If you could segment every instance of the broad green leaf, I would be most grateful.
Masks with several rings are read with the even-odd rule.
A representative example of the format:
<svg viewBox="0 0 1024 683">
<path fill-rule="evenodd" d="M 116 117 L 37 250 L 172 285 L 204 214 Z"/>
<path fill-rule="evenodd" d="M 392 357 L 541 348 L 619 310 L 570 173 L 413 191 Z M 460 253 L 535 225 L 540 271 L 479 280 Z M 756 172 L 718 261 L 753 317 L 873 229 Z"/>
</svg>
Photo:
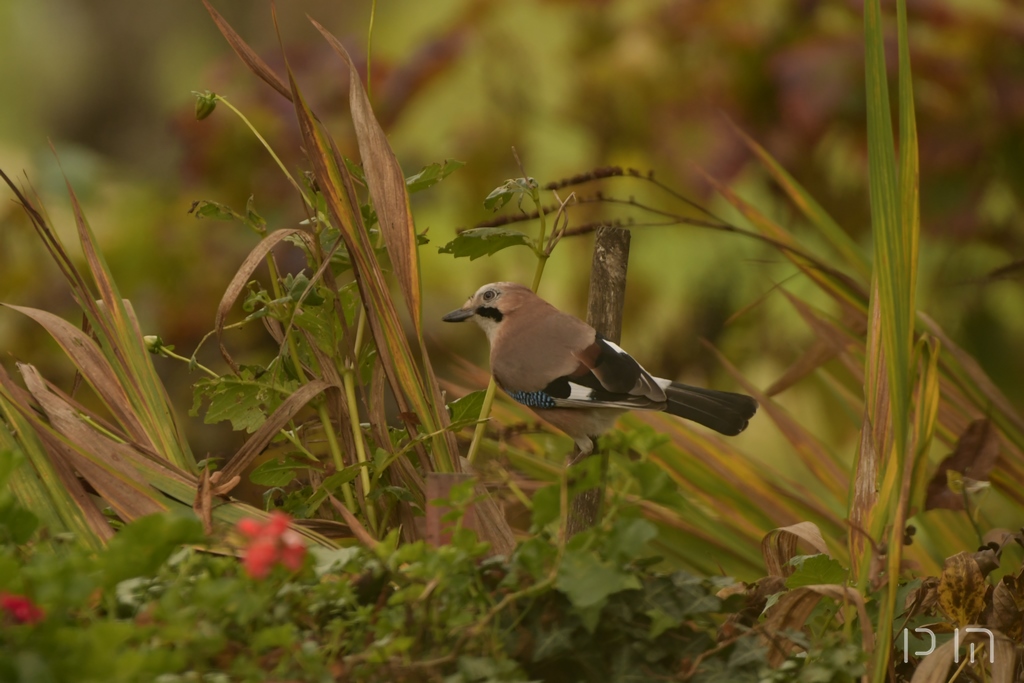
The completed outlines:
<svg viewBox="0 0 1024 683">
<path fill-rule="evenodd" d="M 848 572 L 839 562 L 825 554 L 817 554 L 810 556 L 797 556 L 791 559 L 791 563 L 798 568 L 786 580 L 785 585 L 790 589 L 809 585 L 832 584 L 845 584 Z"/>
<path fill-rule="evenodd" d="M 594 553 L 583 550 L 567 550 L 559 570 L 555 585 L 570 601 L 578 610 L 602 605 L 609 596 L 627 590 L 636 590 L 642 587 L 636 576 L 607 562 L 600 560 Z"/>
<path fill-rule="evenodd" d="M 466 422 L 474 422 L 478 418 L 483 401 L 485 392 L 481 390 L 473 392 L 454 401 L 448 405 L 451 415 L 452 424 L 454 425 Z"/>
<path fill-rule="evenodd" d="M 440 163 L 434 163 L 426 167 L 418 173 L 408 177 L 405 179 L 407 190 L 410 194 L 427 189 L 440 182 L 453 172 L 465 165 L 465 163 L 457 160 L 450 159 Z"/>
<path fill-rule="evenodd" d="M 468 257 L 472 260 L 485 256 L 491 255 L 509 247 L 523 245 L 534 248 L 534 241 L 524 233 L 513 229 L 495 227 L 469 229 L 459 233 L 457 237 L 443 247 L 439 248 L 439 253 L 452 254 L 455 258 Z"/>
<path fill-rule="evenodd" d="M 262 486 L 275 487 L 285 486 L 293 481 L 298 471 L 308 469 L 311 464 L 307 461 L 285 456 L 284 460 L 271 459 L 255 468 L 249 476 L 251 482 Z"/>
<path fill-rule="evenodd" d="M 269 386 L 253 379 L 251 373 L 244 371 L 243 377 L 227 376 L 215 379 L 201 380 L 195 385 L 193 406 L 190 414 L 197 415 L 200 404 L 204 399 L 209 400 L 209 405 L 204 416 L 204 422 L 210 425 L 229 419 L 234 430 L 244 430 L 250 434 L 263 424 L 269 411 L 266 406 L 268 399 L 277 393 Z"/>
</svg>

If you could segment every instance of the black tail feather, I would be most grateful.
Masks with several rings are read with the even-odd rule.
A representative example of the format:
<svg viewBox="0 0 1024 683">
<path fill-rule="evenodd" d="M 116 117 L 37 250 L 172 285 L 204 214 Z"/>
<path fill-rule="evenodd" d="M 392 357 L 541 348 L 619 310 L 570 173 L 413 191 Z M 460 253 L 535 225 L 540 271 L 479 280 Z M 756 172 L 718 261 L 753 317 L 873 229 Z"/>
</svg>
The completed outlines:
<svg viewBox="0 0 1024 683">
<path fill-rule="evenodd" d="M 751 397 L 743 394 L 719 391 L 695 387 L 679 383 L 674 383 L 666 389 L 667 401 L 666 412 L 698 423 L 725 435 L 737 435 L 745 429 L 758 408 L 758 402 Z"/>
</svg>

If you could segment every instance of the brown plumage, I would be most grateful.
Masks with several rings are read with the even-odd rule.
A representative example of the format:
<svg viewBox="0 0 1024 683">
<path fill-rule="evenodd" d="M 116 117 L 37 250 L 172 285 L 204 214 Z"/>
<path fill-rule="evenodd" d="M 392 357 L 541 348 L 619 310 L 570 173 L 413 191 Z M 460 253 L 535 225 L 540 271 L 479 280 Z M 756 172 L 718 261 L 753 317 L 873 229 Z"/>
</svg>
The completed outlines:
<svg viewBox="0 0 1024 683">
<path fill-rule="evenodd" d="M 524 286 L 515 283 L 501 282 L 484 285 L 460 308 L 442 317 L 447 323 L 472 319 L 485 331 L 491 346 L 491 369 L 498 385 L 516 401 L 528 406 L 548 422 L 570 435 L 584 454 L 593 450 L 593 438 L 610 429 L 619 415 L 627 410 L 659 410 L 692 420 L 728 435 L 740 434 L 758 408 L 755 399 L 745 395 L 698 388 L 653 377 L 622 349 L 601 337 L 591 326 L 576 317 L 563 313 Z"/>
</svg>

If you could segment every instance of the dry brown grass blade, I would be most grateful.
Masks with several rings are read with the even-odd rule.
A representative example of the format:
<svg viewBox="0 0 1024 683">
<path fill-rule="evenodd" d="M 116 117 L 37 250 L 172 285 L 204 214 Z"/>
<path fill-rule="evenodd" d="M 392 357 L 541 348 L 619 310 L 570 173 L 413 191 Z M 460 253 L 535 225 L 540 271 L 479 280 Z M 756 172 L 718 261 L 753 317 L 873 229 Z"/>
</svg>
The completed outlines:
<svg viewBox="0 0 1024 683">
<path fill-rule="evenodd" d="M 352 512 L 333 496 L 328 496 L 328 499 L 332 506 L 343 518 L 357 540 L 371 550 L 377 547 L 379 543 L 369 532 Z"/>
<path fill-rule="evenodd" d="M 221 471 L 221 481 L 227 482 L 242 474 L 256 456 L 260 454 L 283 427 L 311 400 L 330 387 L 340 388 L 323 380 L 312 380 L 298 389 L 286 399 L 278 407 L 235 454 Z M 330 429 L 332 425 L 323 425 L 324 429 Z"/>
<path fill-rule="evenodd" d="M 154 448 L 115 372 L 95 342 L 82 331 L 56 315 L 43 310 L 6 304 L 0 304 L 33 319 L 46 330 L 69 356 L 92 387 L 104 402 L 132 440 L 151 450 Z"/>
<path fill-rule="evenodd" d="M 761 548 L 768 576 L 786 577 L 795 570 L 787 564 L 796 554 L 798 542 L 802 540 L 820 553 L 828 555 L 829 551 L 819 528 L 813 522 L 801 522 L 790 526 L 777 528 L 766 534 L 762 540 Z"/>
<path fill-rule="evenodd" d="M 96 538 L 105 543 L 111 539 L 115 533 L 101 510 L 97 508 L 90 493 L 86 490 L 78 476 L 71 457 L 67 457 L 67 451 L 71 450 L 67 445 L 48 432 L 40 432 L 39 437 L 45 446 L 54 470 L 67 493 L 78 506 L 89 528 Z"/>
<path fill-rule="evenodd" d="M 263 262 L 267 255 L 275 246 L 288 237 L 296 236 L 305 241 L 312 247 L 312 241 L 308 234 L 299 229 L 293 228 L 275 231 L 266 237 L 250 252 L 229 283 L 217 308 L 215 316 L 215 330 L 222 356 L 236 374 L 240 369 L 229 353 L 223 341 L 224 324 L 227 317 L 239 296 L 244 290 L 253 272 Z"/>
<path fill-rule="evenodd" d="M 414 415 L 423 431 L 433 434 L 433 468 L 442 471 L 457 471 L 460 467 L 454 435 L 446 429 L 449 419 L 420 337 L 417 338 L 424 375 L 412 353 L 412 348 L 405 334 L 391 295 L 361 219 L 361 213 L 352 180 L 334 143 L 322 131 L 298 90 L 298 85 L 289 73 L 290 82 L 294 90 L 295 111 L 307 153 L 335 225 L 339 227 L 353 264 L 353 271 L 367 314 L 366 319 L 401 412 Z M 428 468 L 431 458 L 418 441 L 414 447 L 420 459 Z M 412 437 L 420 430 L 416 425 L 409 425 Z"/>
<path fill-rule="evenodd" d="M 816 337 L 810 348 L 777 379 L 764 393 L 768 396 L 774 396 L 792 386 L 830 360 L 843 353 L 854 343 L 855 339 L 840 329 L 837 325 L 826 320 L 801 299 L 782 289 L 783 294 L 814 333 Z M 850 328 L 853 335 L 864 334 L 865 323 L 862 315 L 857 314 L 855 319 L 849 307 L 843 309 L 846 323 Z"/>
<path fill-rule="evenodd" d="M 346 64 L 348 71 L 350 106 L 360 154 L 373 204 L 394 272 L 405 299 L 418 335 L 422 335 L 421 319 L 420 278 L 417 254 L 415 227 L 412 216 L 403 172 L 383 130 L 375 117 L 357 71 L 348 53 L 340 41 L 311 17 L 312 23 Z"/>
<path fill-rule="evenodd" d="M 874 552 L 873 541 L 868 533 L 869 517 L 876 504 L 878 496 L 877 484 L 881 461 L 888 456 L 892 448 L 891 414 L 889 408 L 889 383 L 881 336 L 880 307 L 876 305 L 869 309 L 869 320 L 865 345 L 866 353 L 865 404 L 859 445 L 852 478 L 852 494 L 849 507 L 850 530 L 848 539 L 852 576 L 865 576 L 862 562 L 872 562 Z M 877 300 L 877 281 L 873 280 L 872 300 Z"/>
<path fill-rule="evenodd" d="M 79 419 L 76 409 L 48 389 L 45 381 L 35 368 L 29 365 L 19 364 L 19 368 L 29 391 L 46 414 L 51 426 L 68 441 L 60 451 L 74 468 L 126 522 L 146 515 L 166 511 L 167 507 L 154 499 L 157 493 L 139 474 L 121 449 L 132 450 L 127 445 L 118 443 L 88 427 Z M 86 457 L 83 453 L 102 454 L 102 459 Z"/>
<path fill-rule="evenodd" d="M 851 587 L 833 584 L 804 586 L 785 592 L 774 606 L 769 609 L 763 626 L 764 632 L 771 635 L 770 643 L 772 646 L 768 656 L 769 666 L 778 667 L 795 646 L 786 639 L 782 632 L 802 629 L 813 611 L 822 598 L 828 597 L 846 604 L 852 604 L 857 608 L 863 647 L 869 654 L 874 648 L 874 635 L 863 597 L 857 590 Z M 870 678 L 866 673 L 861 680 L 866 682 Z"/>
<path fill-rule="evenodd" d="M 40 427 L 42 423 L 37 406 L 31 394 L 14 382 L 0 365 L 0 414 L 17 435 L 48 495 L 47 507 L 59 514 L 70 530 L 98 550 L 114 533 L 103 514 L 96 507 L 72 467 L 55 450 L 50 433 Z M 24 447 L 29 439 L 36 448 Z"/>
<path fill-rule="evenodd" d="M 289 89 L 281 78 L 277 76 L 255 51 L 240 37 L 226 21 L 212 6 L 207 0 L 202 0 L 203 3 L 217 27 L 238 56 L 250 69 L 256 75 L 290 101 L 292 97 Z"/>
</svg>

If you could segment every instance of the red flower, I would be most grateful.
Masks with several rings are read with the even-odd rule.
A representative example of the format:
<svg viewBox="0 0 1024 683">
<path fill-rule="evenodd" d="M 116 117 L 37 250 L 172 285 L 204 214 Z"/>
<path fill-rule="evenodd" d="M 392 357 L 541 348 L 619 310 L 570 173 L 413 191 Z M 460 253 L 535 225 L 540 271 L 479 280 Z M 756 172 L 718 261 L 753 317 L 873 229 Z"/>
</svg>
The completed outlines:
<svg viewBox="0 0 1024 683">
<path fill-rule="evenodd" d="M 45 616 L 43 610 L 34 604 L 28 597 L 24 596 L 11 594 L 4 592 L 0 592 L 0 609 L 12 617 L 16 623 L 23 624 L 33 624 L 42 620 Z"/>
<path fill-rule="evenodd" d="M 275 564 L 282 563 L 289 571 L 299 571 L 305 559 L 306 549 L 299 534 L 289 528 L 291 519 L 286 513 L 272 512 L 267 523 L 251 518 L 242 519 L 237 526 L 238 530 L 251 540 L 246 550 L 243 562 L 246 571 L 252 578 L 261 579 L 268 575 Z"/>
</svg>

